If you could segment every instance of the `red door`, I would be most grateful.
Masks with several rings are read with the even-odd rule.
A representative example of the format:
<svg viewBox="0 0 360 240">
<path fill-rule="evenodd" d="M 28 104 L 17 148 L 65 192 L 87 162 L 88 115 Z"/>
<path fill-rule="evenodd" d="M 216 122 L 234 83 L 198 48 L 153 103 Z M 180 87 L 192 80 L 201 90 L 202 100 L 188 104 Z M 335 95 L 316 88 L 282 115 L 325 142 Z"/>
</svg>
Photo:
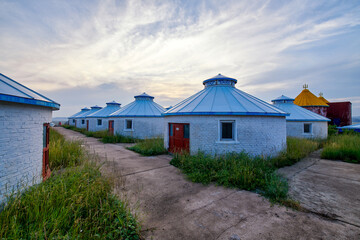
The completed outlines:
<svg viewBox="0 0 360 240">
<path fill-rule="evenodd" d="M 110 120 L 108 124 L 110 124 L 108 126 L 108 130 L 110 135 L 114 135 L 114 121 L 112 120 Z"/>
<path fill-rule="evenodd" d="M 181 152 L 186 151 L 184 152 L 189 152 L 189 124 L 179 123 L 169 123 L 169 151 L 174 153 L 177 152 Z"/>
<path fill-rule="evenodd" d="M 86 130 L 89 131 L 89 120 L 86 120 Z"/>
<path fill-rule="evenodd" d="M 51 173 L 49 165 L 49 127 L 50 129 L 49 123 L 44 123 L 43 128 L 43 159 L 42 174 L 44 182 L 48 177 L 49 177 Z"/>
</svg>

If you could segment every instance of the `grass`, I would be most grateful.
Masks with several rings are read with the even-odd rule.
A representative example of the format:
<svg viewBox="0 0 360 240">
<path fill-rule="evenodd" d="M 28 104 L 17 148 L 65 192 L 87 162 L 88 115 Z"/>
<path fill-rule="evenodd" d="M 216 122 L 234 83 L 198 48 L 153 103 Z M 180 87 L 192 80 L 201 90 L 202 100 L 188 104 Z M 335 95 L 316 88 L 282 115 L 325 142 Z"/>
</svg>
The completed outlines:
<svg viewBox="0 0 360 240">
<path fill-rule="evenodd" d="M 296 138 L 292 137 L 288 137 L 287 140 L 287 147 L 286 151 L 281 152 L 277 157 L 271 159 L 271 161 L 274 166 L 274 167 L 279 168 L 292 165 L 309 155 L 312 152 L 316 150 L 320 147 L 320 142 L 319 140 L 307 139 Z"/>
<path fill-rule="evenodd" d="M 29 188 L 25 191 L 9 198 L 7 203 L 0 215 L 0 239 L 139 239 L 140 227 L 135 218 L 130 212 L 126 202 L 118 200 L 112 193 L 112 183 L 110 179 L 103 176 L 99 170 L 99 166 L 92 162 L 87 161 L 85 152 L 74 152 L 70 149 L 66 151 L 70 155 L 79 156 L 84 160 L 75 162 L 70 159 L 68 164 L 65 157 L 61 166 L 71 166 L 58 171 L 53 171 L 53 175 L 46 181 Z M 51 146 L 62 147 L 67 143 L 62 136 L 51 131 L 51 145 L 55 141 L 59 143 Z M 72 144 L 76 144 L 80 147 L 80 142 L 72 142 Z"/>
<path fill-rule="evenodd" d="M 111 135 L 107 130 L 99 131 L 92 132 L 82 128 L 77 128 L 74 126 L 67 125 L 63 125 L 64 128 L 79 132 L 89 137 L 99 138 L 101 142 L 106 143 L 133 143 L 141 141 L 141 140 L 138 139 L 130 136 L 124 136 L 119 134 Z"/>
<path fill-rule="evenodd" d="M 245 153 L 233 154 L 228 154 L 224 156 L 214 157 L 201 153 L 191 156 L 187 154 L 178 154 L 169 162 L 176 167 L 180 168 L 187 176 L 192 181 L 207 184 L 213 182 L 226 187 L 235 187 L 241 189 L 257 192 L 268 198 L 273 202 L 285 202 L 288 198 L 288 185 L 286 180 L 275 172 L 276 169 L 269 160 L 258 157 L 254 158 Z"/>
<path fill-rule="evenodd" d="M 321 158 L 337 160 L 341 160 L 352 163 L 360 163 L 360 134 L 354 133 L 345 133 L 338 135 L 330 136 L 327 143 L 325 145 L 321 154 Z"/>
<path fill-rule="evenodd" d="M 164 148 L 164 139 L 159 137 L 157 138 L 145 139 L 144 141 L 138 142 L 135 146 L 131 147 L 126 148 L 128 149 L 139 153 L 142 155 L 146 156 L 150 156 L 164 154 L 168 152 L 167 149 Z"/>
<path fill-rule="evenodd" d="M 191 181 L 205 184 L 214 183 L 228 187 L 233 187 L 256 192 L 268 198 L 271 202 L 275 202 L 297 209 L 301 208 L 299 203 L 289 198 L 288 193 L 288 181 L 276 172 L 278 168 L 291 165 L 299 161 L 310 153 L 319 148 L 320 142 L 316 140 L 293 138 L 289 137 L 287 140 L 287 150 L 283 152 L 277 157 L 273 158 L 250 157 L 247 153 L 232 153 L 222 156 L 213 157 L 199 152 L 198 154 L 191 156 L 187 154 L 178 154 L 169 162 L 176 167 L 180 168 L 187 176 Z"/>
<path fill-rule="evenodd" d="M 64 137 L 56 131 L 50 128 L 49 156 L 49 162 L 51 170 L 55 170 L 68 167 L 72 167 L 80 165 L 85 161 L 85 156 L 84 151 L 81 146 L 81 141 L 66 141 Z"/>
</svg>

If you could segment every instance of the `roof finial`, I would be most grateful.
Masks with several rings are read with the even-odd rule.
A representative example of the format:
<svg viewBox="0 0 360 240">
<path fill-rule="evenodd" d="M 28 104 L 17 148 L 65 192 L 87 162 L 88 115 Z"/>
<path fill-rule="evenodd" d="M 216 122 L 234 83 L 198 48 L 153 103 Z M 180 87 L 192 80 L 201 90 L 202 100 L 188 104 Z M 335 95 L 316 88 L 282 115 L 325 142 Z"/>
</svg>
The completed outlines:
<svg viewBox="0 0 360 240">
<path fill-rule="evenodd" d="M 320 97 L 323 97 L 323 93 L 321 91 L 319 94 Z"/>
<path fill-rule="evenodd" d="M 306 85 L 305 83 L 303 86 L 304 89 L 307 89 L 308 87 L 307 83 Z"/>
</svg>

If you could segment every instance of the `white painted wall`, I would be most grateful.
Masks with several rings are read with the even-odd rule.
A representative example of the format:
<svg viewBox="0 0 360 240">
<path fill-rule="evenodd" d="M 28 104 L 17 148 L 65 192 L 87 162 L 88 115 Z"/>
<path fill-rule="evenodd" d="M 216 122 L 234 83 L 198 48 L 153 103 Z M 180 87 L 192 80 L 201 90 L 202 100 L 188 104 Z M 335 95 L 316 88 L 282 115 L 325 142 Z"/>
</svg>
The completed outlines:
<svg viewBox="0 0 360 240">
<path fill-rule="evenodd" d="M 114 132 L 125 136 L 131 136 L 137 138 L 146 139 L 144 138 L 162 137 L 164 133 L 163 134 L 164 124 L 164 118 L 162 117 L 128 117 L 130 118 L 122 117 L 118 117 L 116 118 L 109 118 L 109 120 L 114 120 Z M 133 130 L 125 130 L 125 119 L 132 119 L 133 121 Z"/>
<path fill-rule="evenodd" d="M 75 122 L 72 120 L 76 120 L 74 119 L 70 119 L 68 120 L 69 122 L 70 127 L 71 126 L 75 126 Z"/>
<path fill-rule="evenodd" d="M 164 144 L 167 149 L 169 145 L 169 130 L 168 123 L 190 123 L 190 154 L 196 154 L 199 150 L 208 154 L 222 154 L 230 152 L 239 152 L 244 151 L 252 155 L 274 156 L 275 155 L 286 147 L 286 122 L 285 117 L 244 116 L 166 116 L 164 119 Z M 224 141 L 220 141 L 219 124 L 219 120 L 235 120 L 236 128 L 236 141 L 232 142 Z"/>
<path fill-rule="evenodd" d="M 75 119 L 76 121 L 76 127 L 79 128 L 86 128 L 86 119 L 84 118 L 77 118 Z M 82 120 L 84 120 L 84 124 L 82 124 Z"/>
<path fill-rule="evenodd" d="M 43 124 L 51 122 L 52 118 L 52 110 L 48 108 L 23 104 L 0 102 L 0 202 L 4 200 L 4 195 L 11 192 L 13 190 L 20 189 L 24 186 L 29 186 L 41 182 L 42 178 Z"/>
<path fill-rule="evenodd" d="M 327 138 L 328 134 L 328 122 L 322 121 L 312 121 L 314 122 L 309 121 L 305 122 L 299 121 L 287 121 L 286 125 L 287 131 L 287 136 L 302 138 Z M 308 123 L 312 124 L 312 133 L 304 133 L 304 123 Z"/>
<path fill-rule="evenodd" d="M 92 132 L 106 130 L 108 129 L 108 118 L 86 118 L 86 120 L 89 120 L 89 131 L 94 131 Z M 97 125 L 98 119 L 102 119 L 102 123 L 101 125 Z M 86 128 L 86 125 L 85 126 Z"/>
</svg>

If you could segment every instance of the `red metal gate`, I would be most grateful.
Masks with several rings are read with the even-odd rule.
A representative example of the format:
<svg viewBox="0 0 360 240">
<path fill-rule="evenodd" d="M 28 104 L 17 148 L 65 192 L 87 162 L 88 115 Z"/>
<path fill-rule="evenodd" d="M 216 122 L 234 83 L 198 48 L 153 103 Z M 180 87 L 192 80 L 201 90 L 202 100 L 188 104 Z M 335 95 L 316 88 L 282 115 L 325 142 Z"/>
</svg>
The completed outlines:
<svg viewBox="0 0 360 240">
<path fill-rule="evenodd" d="M 43 181 L 45 181 L 51 175 L 51 171 L 49 165 L 49 131 L 50 127 L 49 123 L 44 123 L 43 126 L 43 162 L 42 171 Z"/>
<path fill-rule="evenodd" d="M 89 131 L 89 120 L 86 120 L 86 130 Z"/>
<path fill-rule="evenodd" d="M 112 120 L 110 120 L 108 124 L 108 130 L 110 135 L 114 135 L 114 121 Z"/>
<path fill-rule="evenodd" d="M 189 152 L 189 135 L 190 137 L 189 130 L 189 124 L 179 123 L 169 123 L 169 151 L 174 153 L 177 152 L 181 152 L 186 151 L 184 152 Z"/>
</svg>

